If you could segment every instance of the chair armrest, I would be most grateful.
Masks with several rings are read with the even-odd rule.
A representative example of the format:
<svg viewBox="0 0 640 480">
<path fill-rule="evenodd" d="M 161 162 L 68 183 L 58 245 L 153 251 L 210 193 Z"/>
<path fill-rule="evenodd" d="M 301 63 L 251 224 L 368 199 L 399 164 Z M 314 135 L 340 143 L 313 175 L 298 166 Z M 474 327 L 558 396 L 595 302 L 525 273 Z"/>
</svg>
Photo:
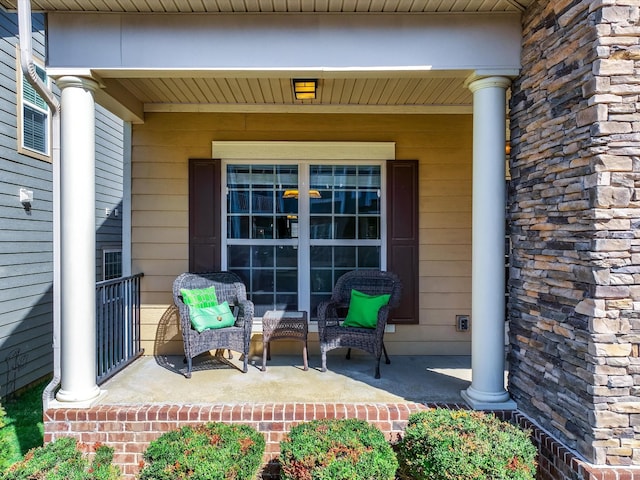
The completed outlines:
<svg viewBox="0 0 640 480">
<path fill-rule="evenodd" d="M 195 331 L 191 323 L 189 309 L 188 305 L 181 302 L 177 306 L 178 308 L 180 324 L 182 332 L 187 332 L 192 329 Z"/>
<path fill-rule="evenodd" d="M 248 300 L 242 300 L 237 303 L 238 309 L 238 319 L 242 318 L 243 325 L 245 332 L 249 332 L 250 336 L 253 323 L 254 313 L 254 305 L 252 301 Z"/>
<path fill-rule="evenodd" d="M 389 313 L 391 309 L 391 306 L 387 305 L 383 305 L 378 311 L 378 315 L 376 329 L 384 331 L 385 328 L 388 320 Z"/>
<path fill-rule="evenodd" d="M 328 326 L 339 326 L 340 318 L 338 314 L 338 309 L 347 308 L 347 304 L 330 300 L 322 301 L 318 306 L 318 326 L 319 331 Z"/>
</svg>

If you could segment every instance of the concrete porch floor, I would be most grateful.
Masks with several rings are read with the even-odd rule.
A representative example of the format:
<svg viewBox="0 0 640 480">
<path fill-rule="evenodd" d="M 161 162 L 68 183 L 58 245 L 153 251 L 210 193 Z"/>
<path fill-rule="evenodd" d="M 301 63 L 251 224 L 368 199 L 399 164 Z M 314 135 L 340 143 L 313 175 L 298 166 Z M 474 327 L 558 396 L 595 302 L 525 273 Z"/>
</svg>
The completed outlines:
<svg viewBox="0 0 640 480">
<path fill-rule="evenodd" d="M 100 386 L 106 393 L 99 401 L 98 405 L 166 403 L 177 404 L 228 403 L 336 402 L 345 403 L 396 403 L 401 402 L 463 404 L 460 391 L 467 388 L 471 381 L 471 356 L 392 356 L 390 366 L 381 361 L 381 379 L 374 379 L 374 362 L 372 357 L 357 355 L 346 361 L 343 350 L 339 355 L 329 355 L 327 362 L 328 372 L 320 372 L 320 358 L 316 355 L 309 357 L 309 371 L 303 371 L 301 356 L 275 355 L 267 363 L 267 372 L 261 372 L 261 358 L 251 357 L 247 374 L 241 373 L 242 363 L 235 352 L 232 360 L 206 354 L 194 359 L 192 379 L 186 379 L 182 373 L 185 369 L 182 356 L 146 356 L 140 358 Z"/>
</svg>

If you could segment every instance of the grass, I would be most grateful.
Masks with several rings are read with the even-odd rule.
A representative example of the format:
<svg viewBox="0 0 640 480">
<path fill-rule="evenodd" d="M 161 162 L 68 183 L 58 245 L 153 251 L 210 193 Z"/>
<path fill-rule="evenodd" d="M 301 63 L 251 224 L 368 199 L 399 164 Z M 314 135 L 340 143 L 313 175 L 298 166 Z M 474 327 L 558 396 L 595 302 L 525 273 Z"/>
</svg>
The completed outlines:
<svg viewBox="0 0 640 480">
<path fill-rule="evenodd" d="M 45 380 L 34 385 L 17 395 L 2 400 L 2 406 L 6 413 L 4 424 L 0 429 L 0 472 L 17 461 L 22 459 L 29 449 L 43 445 L 44 427 L 43 422 L 42 393 L 49 380 Z"/>
</svg>

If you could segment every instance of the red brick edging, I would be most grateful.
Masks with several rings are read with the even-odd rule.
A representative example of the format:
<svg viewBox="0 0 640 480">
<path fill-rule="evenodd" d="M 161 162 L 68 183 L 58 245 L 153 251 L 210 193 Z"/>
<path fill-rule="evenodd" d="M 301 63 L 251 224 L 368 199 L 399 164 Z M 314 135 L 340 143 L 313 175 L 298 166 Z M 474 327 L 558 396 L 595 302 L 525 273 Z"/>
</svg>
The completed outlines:
<svg viewBox="0 0 640 480">
<path fill-rule="evenodd" d="M 135 478 L 142 460 L 142 454 L 150 442 L 166 432 L 183 426 L 209 422 L 242 423 L 253 427 L 264 435 L 266 441 L 265 464 L 274 459 L 279 455 L 279 443 L 294 424 L 319 418 L 355 418 L 365 420 L 381 429 L 389 440 L 395 440 L 403 432 L 410 414 L 427 407 L 420 404 L 407 403 L 387 404 L 292 403 L 285 404 L 141 405 L 120 405 L 98 406 L 88 409 L 51 409 L 45 412 L 45 443 L 62 436 L 76 437 L 86 451 L 91 451 L 93 445 L 98 442 L 114 447 L 114 462 L 120 466 L 126 478 Z"/>
<path fill-rule="evenodd" d="M 415 403 L 379 404 L 305 403 L 275 404 L 215 404 L 181 405 L 177 404 L 115 405 L 98 406 L 88 409 L 50 409 L 44 413 L 45 433 L 45 443 L 62 436 L 76 437 L 86 452 L 90 452 L 96 443 L 104 443 L 114 448 L 114 462 L 120 466 L 126 479 L 133 480 L 139 471 L 143 453 L 151 441 L 168 431 L 184 426 L 210 422 L 240 423 L 252 426 L 264 435 L 266 441 L 265 466 L 276 459 L 279 453 L 279 443 L 292 426 L 302 422 L 320 418 L 354 418 L 365 420 L 379 428 L 391 442 L 397 440 L 406 427 L 409 415 L 425 408 L 438 407 L 455 409 L 467 407 L 460 405 L 419 404 Z M 539 451 L 537 480 L 640 480 L 640 469 L 625 467 L 595 467 L 584 462 L 571 451 L 533 423 L 521 412 L 495 412 L 499 417 L 532 430 L 532 438 Z"/>
</svg>

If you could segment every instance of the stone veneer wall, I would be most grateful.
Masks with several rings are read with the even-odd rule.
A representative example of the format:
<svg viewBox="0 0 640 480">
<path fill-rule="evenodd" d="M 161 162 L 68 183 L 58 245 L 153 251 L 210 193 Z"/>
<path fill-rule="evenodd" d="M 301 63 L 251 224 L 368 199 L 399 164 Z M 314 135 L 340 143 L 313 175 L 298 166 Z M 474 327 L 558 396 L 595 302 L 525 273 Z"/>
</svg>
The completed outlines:
<svg viewBox="0 0 640 480">
<path fill-rule="evenodd" d="M 520 409 L 591 463 L 615 465 L 640 465 L 640 215 L 640 0 L 541 0 L 534 3 L 523 16 L 523 71 L 512 87 L 511 112 L 511 179 L 508 213 L 512 243 L 509 312 L 511 352 L 509 389 Z"/>
</svg>

